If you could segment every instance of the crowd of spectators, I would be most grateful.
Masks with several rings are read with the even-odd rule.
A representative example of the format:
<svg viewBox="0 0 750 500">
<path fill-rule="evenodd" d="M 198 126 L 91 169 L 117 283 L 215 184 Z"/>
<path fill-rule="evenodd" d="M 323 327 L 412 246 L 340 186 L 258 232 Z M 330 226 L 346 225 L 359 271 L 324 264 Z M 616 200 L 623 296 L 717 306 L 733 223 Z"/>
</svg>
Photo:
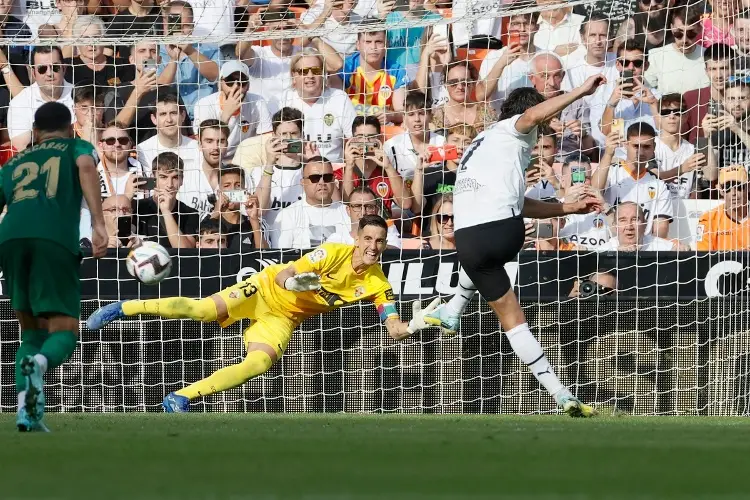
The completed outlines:
<svg viewBox="0 0 750 500">
<path fill-rule="evenodd" d="M 453 251 L 453 187 L 462 154 L 474 138 L 495 123 L 505 97 L 516 88 L 532 87 L 548 98 L 571 90 L 599 72 L 608 82 L 593 95 L 575 103 L 540 129 L 526 177 L 528 197 L 558 202 L 593 193 L 603 199 L 606 213 L 527 223 L 528 250 L 671 251 L 738 249 L 750 245 L 747 211 L 750 132 L 750 1 L 637 2 L 637 12 L 615 29 L 606 15 L 538 0 L 541 12 L 513 13 L 513 4 L 503 4 L 510 16 L 489 15 L 471 22 L 442 20 L 472 12 L 470 1 L 312 0 L 310 6 L 275 0 L 261 6 L 247 0 L 173 0 L 154 4 L 153 0 L 59 0 L 51 4 L 19 0 L 0 3 L 0 37 L 7 41 L 0 51 L 0 136 L 6 158 L 32 145 L 32 115 L 43 102 L 60 101 L 74 112 L 76 136 L 95 144 L 111 247 L 132 246 L 147 238 L 173 248 L 308 248 L 327 241 L 353 242 L 357 222 L 364 214 L 381 213 L 389 222 L 388 247 Z M 669 238 L 684 200 L 725 200 L 701 217 L 690 243 Z M 87 245 L 86 210 L 82 212 L 82 244 Z M 324 36 L 305 36 L 305 28 L 325 30 Z M 412 27 L 408 21 L 436 21 L 436 25 Z M 204 42 L 186 43 L 180 37 L 208 37 Z M 345 25 L 360 25 L 360 33 L 345 33 Z M 74 44 L 53 44 L 56 38 L 76 40 Z"/>
</svg>

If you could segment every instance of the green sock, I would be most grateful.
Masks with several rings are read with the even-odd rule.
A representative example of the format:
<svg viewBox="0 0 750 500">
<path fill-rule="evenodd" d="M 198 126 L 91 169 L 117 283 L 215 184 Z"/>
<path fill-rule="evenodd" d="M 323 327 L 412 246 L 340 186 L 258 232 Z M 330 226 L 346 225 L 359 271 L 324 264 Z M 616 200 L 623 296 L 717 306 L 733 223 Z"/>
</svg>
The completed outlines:
<svg viewBox="0 0 750 500">
<path fill-rule="evenodd" d="M 20 362 L 25 356 L 32 355 L 39 353 L 48 335 L 46 330 L 24 330 L 21 335 L 22 341 L 17 351 L 15 361 L 15 373 L 16 391 L 18 393 L 26 389 L 26 379 L 21 373 L 20 366 Z"/>
<path fill-rule="evenodd" d="M 57 331 L 49 334 L 48 338 L 41 347 L 40 354 L 46 357 L 48 361 L 48 371 L 63 364 L 72 354 L 75 350 L 77 341 L 77 337 L 75 333 L 71 331 Z"/>
</svg>

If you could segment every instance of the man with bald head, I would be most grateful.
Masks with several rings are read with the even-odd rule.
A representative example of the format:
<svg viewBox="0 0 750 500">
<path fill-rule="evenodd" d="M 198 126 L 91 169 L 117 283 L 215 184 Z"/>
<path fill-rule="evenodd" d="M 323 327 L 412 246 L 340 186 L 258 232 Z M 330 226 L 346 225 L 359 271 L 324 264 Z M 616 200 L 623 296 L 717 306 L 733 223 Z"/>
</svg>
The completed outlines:
<svg viewBox="0 0 750 500">
<path fill-rule="evenodd" d="M 676 241 L 658 237 L 652 234 L 646 234 L 647 222 L 643 208 L 636 202 L 627 201 L 616 205 L 613 209 L 613 224 L 616 229 L 616 236 L 604 245 L 599 247 L 597 251 L 624 251 L 628 252 L 635 251 L 686 251 L 690 248 Z"/>
<path fill-rule="evenodd" d="M 120 237 L 119 232 L 119 217 L 132 217 L 132 208 L 131 201 L 126 195 L 114 195 L 106 198 L 102 201 L 102 207 L 108 239 L 108 248 L 132 247 L 135 243 L 135 237 L 130 233 L 126 236 Z"/>
</svg>

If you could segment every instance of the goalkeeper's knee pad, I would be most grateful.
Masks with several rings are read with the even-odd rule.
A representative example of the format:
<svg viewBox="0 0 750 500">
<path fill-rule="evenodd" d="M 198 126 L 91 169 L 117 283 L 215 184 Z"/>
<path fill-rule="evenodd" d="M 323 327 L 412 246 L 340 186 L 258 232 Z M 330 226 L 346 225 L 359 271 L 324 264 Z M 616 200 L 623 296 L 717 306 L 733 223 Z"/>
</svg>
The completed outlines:
<svg viewBox="0 0 750 500">
<path fill-rule="evenodd" d="M 265 352 L 260 350 L 254 350 L 248 352 L 244 360 L 240 364 L 243 368 L 248 380 L 263 374 L 270 369 L 273 364 L 271 357 Z"/>
</svg>

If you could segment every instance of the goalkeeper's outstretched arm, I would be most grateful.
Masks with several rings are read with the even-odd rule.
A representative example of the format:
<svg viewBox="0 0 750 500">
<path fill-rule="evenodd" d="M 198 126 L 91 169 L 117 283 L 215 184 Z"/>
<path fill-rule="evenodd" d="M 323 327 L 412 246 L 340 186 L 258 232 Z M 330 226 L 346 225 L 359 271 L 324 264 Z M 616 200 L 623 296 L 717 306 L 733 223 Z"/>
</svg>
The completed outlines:
<svg viewBox="0 0 750 500">
<path fill-rule="evenodd" d="M 384 323 L 389 334 L 392 338 L 398 341 L 403 340 L 415 333 L 431 326 L 424 321 L 424 316 L 437 308 L 440 303 L 440 297 L 433 300 L 425 309 L 421 309 L 421 301 L 418 299 L 412 302 L 413 315 L 411 320 L 407 322 L 402 321 L 398 318 L 392 317 L 387 319 Z"/>
</svg>

